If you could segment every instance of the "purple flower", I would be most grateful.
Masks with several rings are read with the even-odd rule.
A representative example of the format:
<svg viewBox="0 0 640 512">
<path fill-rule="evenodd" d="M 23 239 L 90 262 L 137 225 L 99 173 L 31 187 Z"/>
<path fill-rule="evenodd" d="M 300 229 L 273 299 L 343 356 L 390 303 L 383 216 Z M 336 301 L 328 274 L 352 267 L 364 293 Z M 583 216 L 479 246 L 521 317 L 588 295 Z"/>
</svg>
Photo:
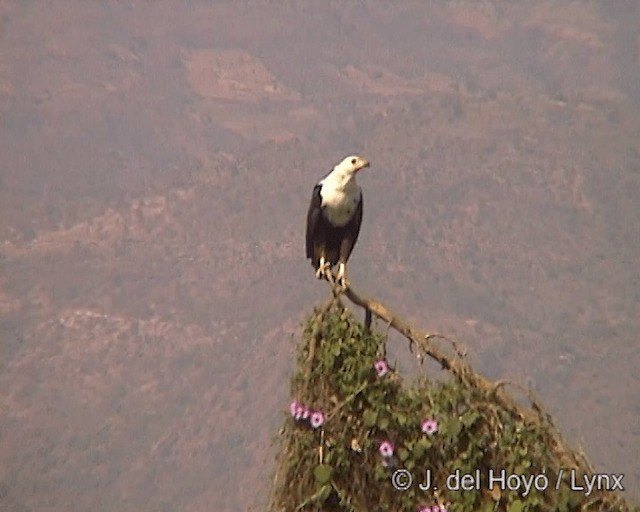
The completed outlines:
<svg viewBox="0 0 640 512">
<path fill-rule="evenodd" d="M 293 415 L 296 420 L 303 420 L 308 418 L 310 413 L 309 414 L 309 410 L 302 404 L 298 403 L 296 405 L 295 412 Z"/>
<path fill-rule="evenodd" d="M 385 459 L 388 459 L 392 457 L 394 452 L 394 448 L 392 444 L 388 441 L 385 441 L 380 444 L 379 448 L 379 452 L 381 456 Z"/>
<path fill-rule="evenodd" d="M 429 419 L 422 422 L 421 427 L 422 431 L 428 435 L 432 435 L 438 431 L 438 422 L 434 419 Z"/>
<path fill-rule="evenodd" d="M 378 360 L 374 365 L 374 367 L 377 373 L 378 377 L 382 377 L 388 373 L 389 369 L 387 362 L 384 360 Z"/>
<path fill-rule="evenodd" d="M 438 512 L 436 509 L 435 511 L 429 506 L 425 507 L 420 508 L 418 512 Z"/>
<path fill-rule="evenodd" d="M 295 417 L 298 406 L 299 405 L 297 401 L 296 402 L 295 400 L 291 402 L 290 407 L 290 411 L 291 415 Z"/>
<path fill-rule="evenodd" d="M 324 423 L 325 419 L 324 415 L 321 411 L 317 411 L 312 414 L 311 415 L 310 421 L 311 427 L 315 429 L 321 427 Z"/>
</svg>

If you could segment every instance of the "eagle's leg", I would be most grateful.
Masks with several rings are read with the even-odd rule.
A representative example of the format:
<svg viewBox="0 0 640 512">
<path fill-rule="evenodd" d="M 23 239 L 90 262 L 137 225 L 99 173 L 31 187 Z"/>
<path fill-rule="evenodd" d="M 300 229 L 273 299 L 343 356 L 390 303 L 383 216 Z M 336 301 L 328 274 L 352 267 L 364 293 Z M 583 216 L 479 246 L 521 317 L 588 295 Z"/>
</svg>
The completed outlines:
<svg viewBox="0 0 640 512">
<path fill-rule="evenodd" d="M 339 262 L 338 270 L 336 278 L 336 281 L 343 289 L 347 289 L 349 286 L 349 282 L 347 278 L 346 269 L 346 263 L 342 262 Z"/>
<path fill-rule="evenodd" d="M 330 266 L 326 269 L 325 273 L 325 277 L 329 283 L 333 286 L 335 284 L 335 280 Z"/>
<path fill-rule="evenodd" d="M 333 277 L 331 273 L 331 267 L 330 263 L 326 261 L 323 254 L 320 258 L 318 267 L 316 271 L 316 277 L 319 279 L 326 278 L 329 282 L 333 283 Z"/>
</svg>

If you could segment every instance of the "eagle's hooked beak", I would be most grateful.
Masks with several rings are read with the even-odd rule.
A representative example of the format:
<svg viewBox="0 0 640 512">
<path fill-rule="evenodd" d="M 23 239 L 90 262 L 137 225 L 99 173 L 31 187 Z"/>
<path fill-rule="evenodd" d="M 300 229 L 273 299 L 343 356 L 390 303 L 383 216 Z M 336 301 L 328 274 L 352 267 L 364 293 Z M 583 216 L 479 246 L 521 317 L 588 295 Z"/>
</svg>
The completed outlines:
<svg viewBox="0 0 640 512">
<path fill-rule="evenodd" d="M 363 158 L 360 158 L 358 164 L 356 168 L 356 172 L 361 170 L 370 166 L 370 164 L 368 160 Z"/>
</svg>

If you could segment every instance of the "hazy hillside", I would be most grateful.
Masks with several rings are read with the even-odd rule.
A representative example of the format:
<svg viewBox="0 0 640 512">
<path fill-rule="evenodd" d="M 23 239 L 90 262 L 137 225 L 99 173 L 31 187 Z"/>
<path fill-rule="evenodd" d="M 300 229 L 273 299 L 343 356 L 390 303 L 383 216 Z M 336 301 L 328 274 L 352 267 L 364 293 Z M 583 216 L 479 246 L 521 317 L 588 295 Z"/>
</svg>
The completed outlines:
<svg viewBox="0 0 640 512">
<path fill-rule="evenodd" d="M 626 473 L 624 482 L 633 495 L 640 496 L 640 275 L 640 9 L 634 2 L 438 3 L 325 2 L 309 7 L 296 2 L 103 2 L 31 2 L 0 4 L 0 410 L 0 508 L 12 511 L 49 510 L 160 511 L 261 510 L 273 465 L 270 441 L 283 418 L 299 322 L 328 292 L 315 278 L 303 252 L 304 218 L 313 183 L 346 154 L 360 153 L 373 163 L 359 180 L 365 191 L 365 221 L 349 272 L 361 292 L 378 296 L 428 330 L 448 332 L 467 342 L 471 362 L 485 375 L 528 383 L 541 395 L 569 439 L 584 446 L 599 471 Z"/>
</svg>

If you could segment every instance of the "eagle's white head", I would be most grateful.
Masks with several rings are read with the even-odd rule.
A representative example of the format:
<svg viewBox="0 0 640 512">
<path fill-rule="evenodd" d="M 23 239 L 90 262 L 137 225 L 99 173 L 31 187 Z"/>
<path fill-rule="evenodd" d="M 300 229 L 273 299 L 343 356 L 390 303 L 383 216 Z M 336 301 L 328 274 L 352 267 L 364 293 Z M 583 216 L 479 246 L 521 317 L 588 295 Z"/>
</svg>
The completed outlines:
<svg viewBox="0 0 640 512">
<path fill-rule="evenodd" d="M 354 175 L 359 171 L 369 166 L 368 160 L 362 157 L 356 155 L 352 155 L 343 159 L 338 165 L 334 167 L 334 172 L 336 172 L 350 177 Z"/>
<path fill-rule="evenodd" d="M 356 194 L 359 189 L 356 184 L 355 177 L 357 172 L 369 166 L 369 162 L 364 158 L 356 155 L 352 155 L 343 159 L 340 163 L 336 165 L 323 181 L 323 183 L 328 189 L 332 189 L 338 191 L 344 191 L 350 194 Z"/>
<path fill-rule="evenodd" d="M 335 226 L 343 226 L 351 219 L 359 201 L 361 200 L 361 190 L 356 181 L 355 176 L 357 172 L 364 168 L 369 167 L 369 162 L 363 157 L 353 155 L 344 159 L 337 165 L 333 169 L 320 183 L 321 187 L 321 203 L 324 210 L 324 214 L 331 223 Z"/>
</svg>

